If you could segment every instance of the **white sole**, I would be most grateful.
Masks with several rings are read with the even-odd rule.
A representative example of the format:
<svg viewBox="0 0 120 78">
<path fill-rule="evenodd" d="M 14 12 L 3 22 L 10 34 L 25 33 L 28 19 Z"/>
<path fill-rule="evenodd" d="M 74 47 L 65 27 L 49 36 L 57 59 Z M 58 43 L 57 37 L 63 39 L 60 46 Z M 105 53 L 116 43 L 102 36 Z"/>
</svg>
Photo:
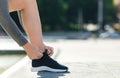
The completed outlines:
<svg viewBox="0 0 120 78">
<path fill-rule="evenodd" d="M 32 67 L 31 70 L 33 72 L 45 71 L 54 72 L 66 72 L 67 70 L 55 69 L 45 66 L 42 66 L 38 67 Z"/>
</svg>

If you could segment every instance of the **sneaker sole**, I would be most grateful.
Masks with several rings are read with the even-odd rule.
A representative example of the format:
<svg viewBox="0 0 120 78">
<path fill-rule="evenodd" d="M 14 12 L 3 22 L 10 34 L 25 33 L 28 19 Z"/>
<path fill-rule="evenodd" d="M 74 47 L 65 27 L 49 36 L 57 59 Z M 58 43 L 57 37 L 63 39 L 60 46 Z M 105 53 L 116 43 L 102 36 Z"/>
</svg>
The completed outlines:
<svg viewBox="0 0 120 78">
<path fill-rule="evenodd" d="M 54 69 L 46 66 L 42 66 L 40 67 L 32 67 L 31 70 L 33 72 L 45 71 L 52 72 L 66 72 L 67 70 L 58 69 Z"/>
</svg>

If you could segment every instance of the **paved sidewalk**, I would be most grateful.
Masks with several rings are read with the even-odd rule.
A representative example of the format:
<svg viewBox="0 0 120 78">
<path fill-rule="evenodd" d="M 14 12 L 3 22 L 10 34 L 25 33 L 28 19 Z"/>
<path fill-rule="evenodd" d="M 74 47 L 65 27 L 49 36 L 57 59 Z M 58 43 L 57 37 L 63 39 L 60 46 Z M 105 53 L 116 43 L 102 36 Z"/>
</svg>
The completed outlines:
<svg viewBox="0 0 120 78">
<path fill-rule="evenodd" d="M 42 72 L 34 73 L 30 72 L 30 62 L 28 59 L 28 58 L 23 59 L 21 62 L 17 63 L 18 64 L 14 66 L 4 73 L 1 75 L 5 77 L 1 77 L 3 78 L 120 78 L 120 40 L 86 40 L 88 41 L 80 40 L 59 40 L 55 42 L 45 42 L 50 45 L 51 45 L 56 48 L 55 51 L 55 55 L 52 57 L 61 63 L 67 65 L 69 68 L 70 69 L 68 73 L 58 73 Z M 9 74 L 8 72 L 12 72 L 11 71 L 13 72 Z"/>
<path fill-rule="evenodd" d="M 92 40 L 88 41 L 74 40 L 66 40 L 68 41 L 60 40 L 57 46 L 59 47 L 58 55 L 59 56 L 55 59 L 62 63 L 68 66 L 70 70 L 69 71 L 68 73 L 58 73 L 42 72 L 38 72 L 39 77 L 37 78 L 120 78 L 120 45 L 120 41 L 118 40 L 114 41 L 108 40 L 109 41 L 103 40 L 98 40 L 94 41 Z"/>
<path fill-rule="evenodd" d="M 95 63 L 97 62 L 91 63 L 80 62 L 78 63 L 63 63 L 66 64 L 68 67 L 69 65 L 70 70 L 69 71 L 71 72 L 65 73 L 57 73 L 43 72 L 38 72 L 39 77 L 37 78 L 120 78 L 120 63 Z"/>
</svg>

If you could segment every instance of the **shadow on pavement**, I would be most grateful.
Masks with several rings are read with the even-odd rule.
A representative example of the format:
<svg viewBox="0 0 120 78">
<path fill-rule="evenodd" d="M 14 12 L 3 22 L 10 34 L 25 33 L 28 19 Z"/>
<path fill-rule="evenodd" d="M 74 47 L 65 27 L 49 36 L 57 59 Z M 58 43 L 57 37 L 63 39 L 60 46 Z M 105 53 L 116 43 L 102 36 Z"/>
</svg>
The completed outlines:
<svg viewBox="0 0 120 78">
<path fill-rule="evenodd" d="M 46 72 L 39 72 L 37 73 L 38 77 L 36 78 L 59 78 L 63 76 L 67 76 L 65 75 L 70 73 L 71 72 L 62 73 L 58 73 Z"/>
</svg>

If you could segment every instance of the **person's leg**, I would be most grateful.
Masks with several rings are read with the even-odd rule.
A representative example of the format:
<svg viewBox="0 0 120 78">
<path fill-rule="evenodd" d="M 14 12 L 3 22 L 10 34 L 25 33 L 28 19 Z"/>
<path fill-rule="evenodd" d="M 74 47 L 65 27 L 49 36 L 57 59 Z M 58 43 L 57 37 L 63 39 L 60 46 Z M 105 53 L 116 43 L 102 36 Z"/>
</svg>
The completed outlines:
<svg viewBox="0 0 120 78">
<path fill-rule="evenodd" d="M 23 26 L 26 32 L 30 39 L 30 42 L 34 45 L 38 47 L 42 50 L 44 51 L 43 46 L 42 48 L 43 43 L 42 38 L 41 21 L 40 20 L 37 6 L 36 1 L 37 0 L 16 0 L 18 1 L 14 0 L 9 0 L 10 11 L 13 11 L 20 10 L 21 15 L 22 19 Z M 49 46 L 44 46 L 46 50 L 47 49 L 49 54 L 52 55 L 53 53 L 53 48 Z"/>
<path fill-rule="evenodd" d="M 5 31 L 17 42 L 20 46 L 22 46 L 27 43 L 27 41 L 24 37 L 20 30 L 18 28 L 16 24 L 10 16 L 9 14 L 8 5 L 8 0 L 1 0 L 3 1 L 0 0 L 0 24 Z"/>
<path fill-rule="evenodd" d="M 31 59 L 37 59 L 41 58 L 43 54 L 39 52 L 41 51 L 36 47 L 32 45 L 26 40 L 24 36 L 18 28 L 16 24 L 9 14 L 8 5 L 8 0 L 0 0 L 0 24 L 5 31 L 16 41 L 19 45 L 23 47 L 30 58 Z"/>
<path fill-rule="evenodd" d="M 36 3 L 36 0 L 9 0 L 11 5 L 10 6 L 10 11 L 19 10 L 21 10 L 22 21 L 24 28 L 26 32 L 29 37 L 30 41 L 33 45 L 37 46 L 41 47 L 42 50 L 43 50 L 43 46 L 42 48 L 41 46 L 43 45 L 42 36 L 41 23 L 39 17 L 38 11 Z M 19 7 L 16 7 L 17 6 Z"/>
<path fill-rule="evenodd" d="M 22 21 L 25 29 L 29 37 L 32 44 L 38 47 L 42 47 L 40 46 L 43 45 L 42 36 L 41 24 L 40 21 L 37 7 L 36 2 L 35 0 L 16 0 L 18 1 L 14 0 L 9 0 L 12 1 L 13 1 L 11 8 L 10 6 L 11 11 L 17 10 L 21 10 Z M 47 52 L 51 49 L 50 54 L 51 54 L 53 50 L 52 49 L 51 47 L 47 47 L 47 51 L 46 49 L 44 53 L 43 52 L 43 57 L 41 59 L 33 60 L 32 61 L 32 71 L 36 71 L 36 72 L 40 71 L 44 71 L 45 69 L 45 71 L 60 72 L 64 72 L 68 70 L 68 68 L 66 66 L 62 65 L 55 61 L 51 58 L 49 57 Z M 19 7 L 21 2 L 23 3 L 20 5 L 24 4 L 24 7 L 23 8 Z M 18 8 L 15 8 L 13 7 L 17 7 L 18 5 Z"/>
<path fill-rule="evenodd" d="M 30 39 L 30 42 L 34 45 L 42 48 L 44 48 L 40 46 L 43 45 L 42 37 L 42 33 L 41 24 L 39 16 L 38 9 L 36 4 L 36 0 L 26 0 L 25 3 L 26 1 L 25 6 L 26 4 L 25 9 L 24 8 L 21 12 L 22 22 L 25 29 Z"/>
</svg>

